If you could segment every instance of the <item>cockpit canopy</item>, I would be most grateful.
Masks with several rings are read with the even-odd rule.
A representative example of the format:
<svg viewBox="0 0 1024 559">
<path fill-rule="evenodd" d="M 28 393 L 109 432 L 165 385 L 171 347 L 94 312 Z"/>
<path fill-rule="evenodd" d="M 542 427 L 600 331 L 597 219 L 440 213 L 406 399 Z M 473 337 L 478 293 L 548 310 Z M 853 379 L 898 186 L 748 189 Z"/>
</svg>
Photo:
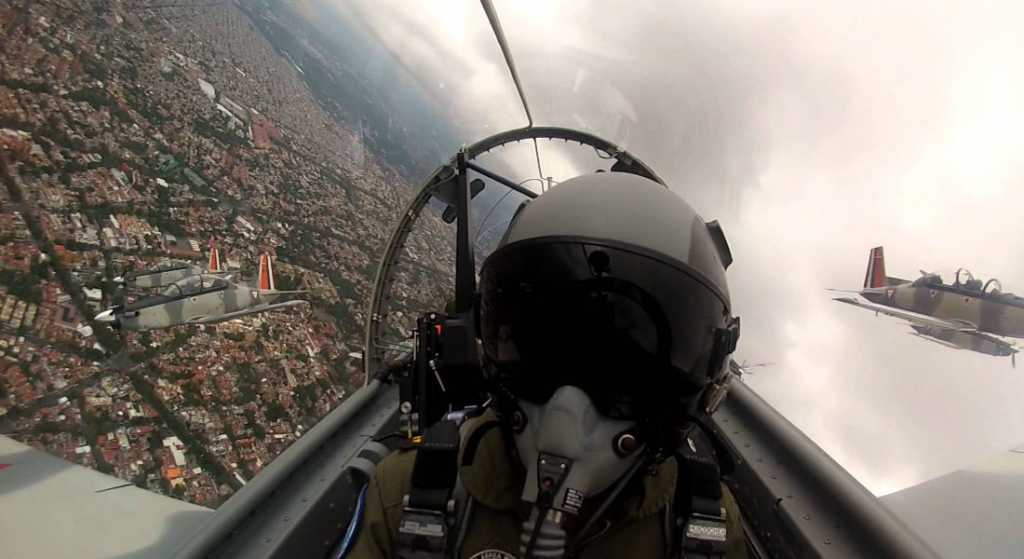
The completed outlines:
<svg viewBox="0 0 1024 559">
<path fill-rule="evenodd" d="M 1002 289 L 1001 282 L 995 278 L 990 278 L 984 285 L 982 289 L 983 293 L 986 293 L 996 295 L 1002 293 Z"/>
<path fill-rule="evenodd" d="M 204 275 L 193 275 L 185 278 L 166 287 L 161 294 L 166 297 L 180 297 L 215 288 L 222 288 L 227 286 L 228 282 L 224 279 L 219 277 Z"/>
<path fill-rule="evenodd" d="M 1008 292 L 1004 292 L 1000 280 L 992 278 L 985 281 L 975 278 L 971 272 L 963 267 L 956 271 L 954 283 L 950 287 L 956 288 L 960 290 L 974 292 L 982 296 L 986 296 L 1003 301 L 1024 304 L 1024 298 L 1018 296 Z M 921 277 L 914 281 L 912 285 L 917 286 L 944 286 L 941 275 L 921 270 Z"/>
<path fill-rule="evenodd" d="M 936 273 L 931 273 L 922 271 L 921 277 L 914 281 L 912 285 L 917 286 L 936 286 L 943 285 L 943 281 L 940 275 Z"/>
<path fill-rule="evenodd" d="M 973 274 L 968 270 L 964 268 L 959 268 L 956 273 L 954 287 L 959 287 L 968 291 L 983 292 L 983 284 L 982 280 L 974 278 Z"/>
</svg>

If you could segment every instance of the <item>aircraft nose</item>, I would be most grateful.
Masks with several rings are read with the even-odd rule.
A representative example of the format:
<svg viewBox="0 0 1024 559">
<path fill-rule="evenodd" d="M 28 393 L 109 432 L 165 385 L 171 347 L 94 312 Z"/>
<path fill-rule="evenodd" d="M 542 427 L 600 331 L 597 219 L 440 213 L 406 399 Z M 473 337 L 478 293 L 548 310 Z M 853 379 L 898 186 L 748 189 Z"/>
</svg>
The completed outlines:
<svg viewBox="0 0 1024 559">
<path fill-rule="evenodd" d="M 112 323 L 116 321 L 116 318 L 114 314 L 114 309 L 107 309 L 97 314 L 94 318 L 97 322 Z"/>
</svg>

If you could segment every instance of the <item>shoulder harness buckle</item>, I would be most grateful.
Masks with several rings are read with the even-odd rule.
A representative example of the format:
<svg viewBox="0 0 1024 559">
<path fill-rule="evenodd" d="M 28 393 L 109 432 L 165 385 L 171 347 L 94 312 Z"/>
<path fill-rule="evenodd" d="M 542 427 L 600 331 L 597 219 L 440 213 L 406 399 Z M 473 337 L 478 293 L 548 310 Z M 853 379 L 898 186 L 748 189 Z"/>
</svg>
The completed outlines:
<svg viewBox="0 0 1024 559">
<path fill-rule="evenodd" d="M 683 549 L 687 557 L 702 556 L 718 557 L 726 555 L 727 525 L 727 518 L 725 509 L 720 507 L 720 514 L 716 516 L 695 512 L 691 514 L 686 526 Z"/>
<path fill-rule="evenodd" d="M 722 504 L 721 473 L 714 444 L 700 427 L 692 426 L 684 434 L 684 441 L 676 453 L 679 470 L 674 507 L 676 512 L 677 526 L 681 528 L 677 537 L 681 556 L 689 558 L 717 558 L 725 556 L 727 548 L 727 513 Z"/>
<path fill-rule="evenodd" d="M 417 509 L 407 506 L 403 510 L 398 527 L 397 542 L 397 556 L 402 559 L 439 559 L 446 556 L 448 536 L 448 527 L 449 519 L 447 514 L 435 510 Z"/>
</svg>

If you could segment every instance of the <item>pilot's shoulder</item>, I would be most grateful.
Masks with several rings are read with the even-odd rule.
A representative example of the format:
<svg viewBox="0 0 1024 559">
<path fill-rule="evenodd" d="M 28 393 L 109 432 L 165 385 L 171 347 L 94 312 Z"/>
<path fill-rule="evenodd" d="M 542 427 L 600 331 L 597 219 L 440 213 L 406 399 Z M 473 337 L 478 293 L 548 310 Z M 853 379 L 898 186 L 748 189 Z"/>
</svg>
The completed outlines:
<svg viewBox="0 0 1024 559">
<path fill-rule="evenodd" d="M 350 557 L 364 559 L 375 559 L 391 557 L 392 542 L 393 534 L 400 520 L 404 495 L 408 493 L 415 454 L 413 451 L 396 451 L 384 458 L 375 468 L 366 491 L 366 506 L 362 521 L 363 527 L 360 531 Z"/>
<path fill-rule="evenodd" d="M 410 493 L 412 476 L 418 450 L 414 448 L 396 450 L 382 460 L 375 468 L 373 481 L 379 494 L 381 503 L 384 508 L 401 507 L 404 496 Z M 493 447 L 496 441 L 500 443 L 501 438 L 486 437 L 484 442 L 472 440 L 475 435 L 486 435 L 496 423 L 493 412 L 489 412 L 468 420 L 460 429 L 461 451 L 465 451 L 467 444 L 474 447 L 473 452 L 478 448 L 482 453 L 493 454 L 497 451 Z M 460 451 L 460 462 L 463 457 Z"/>
</svg>

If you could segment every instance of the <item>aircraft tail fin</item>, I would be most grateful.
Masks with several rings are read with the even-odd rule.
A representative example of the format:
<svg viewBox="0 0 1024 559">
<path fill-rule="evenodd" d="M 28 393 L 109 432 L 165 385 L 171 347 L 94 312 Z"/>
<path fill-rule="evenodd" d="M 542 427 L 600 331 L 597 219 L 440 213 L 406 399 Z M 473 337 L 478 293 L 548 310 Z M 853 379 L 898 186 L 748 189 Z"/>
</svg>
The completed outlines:
<svg viewBox="0 0 1024 559">
<path fill-rule="evenodd" d="M 219 272 L 223 270 L 221 266 L 221 261 L 218 248 L 215 241 L 212 237 L 209 242 L 210 255 L 209 259 L 208 268 L 208 272 Z"/>
<path fill-rule="evenodd" d="M 257 286 L 259 290 L 266 291 L 276 291 L 273 273 L 273 267 L 272 260 L 269 253 L 265 252 L 260 255 L 258 274 L 258 281 Z"/>
<path fill-rule="evenodd" d="M 879 288 L 887 286 L 888 282 L 885 270 L 884 254 L 883 247 L 879 246 L 871 249 L 863 286 L 865 289 L 874 288 Z"/>
</svg>

